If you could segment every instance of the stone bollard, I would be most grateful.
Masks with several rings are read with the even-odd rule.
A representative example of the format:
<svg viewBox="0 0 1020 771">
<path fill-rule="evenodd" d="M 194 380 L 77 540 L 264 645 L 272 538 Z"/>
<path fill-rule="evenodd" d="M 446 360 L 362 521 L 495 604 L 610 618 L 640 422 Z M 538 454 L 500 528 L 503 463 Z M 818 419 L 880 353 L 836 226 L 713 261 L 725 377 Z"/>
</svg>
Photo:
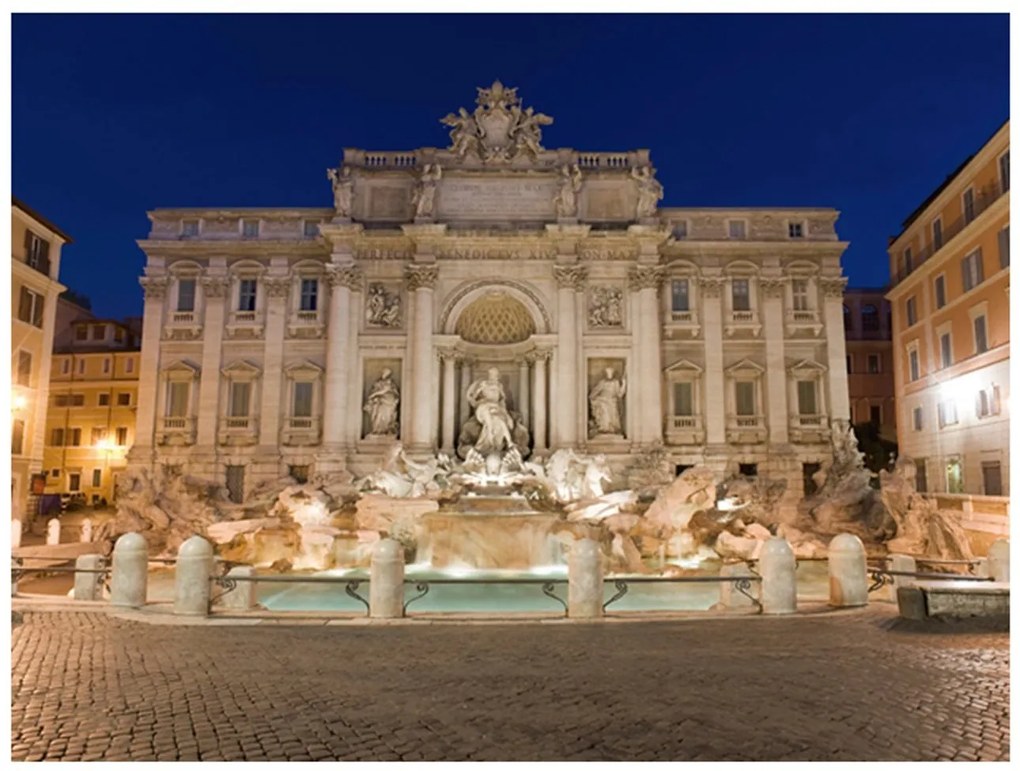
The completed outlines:
<svg viewBox="0 0 1020 771">
<path fill-rule="evenodd" d="M 1009 541 L 1006 539 L 997 539 L 990 547 L 987 560 L 987 567 L 988 575 L 992 577 L 994 581 L 1001 582 L 1009 582 Z"/>
<path fill-rule="evenodd" d="M 141 607 L 145 604 L 147 595 L 148 558 L 147 543 L 139 533 L 127 533 L 117 540 L 113 551 L 110 601 L 112 605 L 136 608 Z"/>
<path fill-rule="evenodd" d="M 213 568 L 213 547 L 207 540 L 195 534 L 185 541 L 179 548 L 175 568 L 175 591 L 173 612 L 177 615 L 209 615 L 210 581 Z"/>
<path fill-rule="evenodd" d="M 796 559 L 787 541 L 783 538 L 773 537 L 764 542 L 759 559 L 759 568 L 762 576 L 761 587 L 762 613 L 767 614 L 787 614 L 796 612 Z"/>
<path fill-rule="evenodd" d="M 20 547 L 23 531 L 23 522 L 19 519 L 13 519 L 11 523 L 11 532 L 12 550 Z"/>
<path fill-rule="evenodd" d="M 866 556 L 863 544 L 855 534 L 843 533 L 833 538 L 828 546 L 829 604 L 833 607 L 853 607 L 866 606 L 868 602 L 868 584 Z"/>
<path fill-rule="evenodd" d="M 916 578 L 905 576 L 891 576 L 889 583 L 881 588 L 881 597 L 892 602 L 897 602 L 897 589 L 901 587 L 911 587 L 916 583 Z M 900 554 L 890 554 L 887 562 L 888 570 L 896 572 L 917 572 L 916 560 L 913 556 Z"/>
<path fill-rule="evenodd" d="M 82 523 L 80 534 L 80 542 L 85 543 L 91 542 L 92 538 L 92 523 L 91 519 L 87 518 Z"/>
<path fill-rule="evenodd" d="M 77 572 L 83 570 L 97 570 L 104 567 L 104 558 L 100 555 L 92 554 L 78 556 L 75 562 L 76 570 L 72 595 L 74 600 L 95 601 L 102 600 L 103 573 Z"/>
<path fill-rule="evenodd" d="M 47 524 L 46 545 L 60 545 L 61 524 L 58 518 L 55 517 L 48 520 Z"/>
<path fill-rule="evenodd" d="M 601 554 L 598 542 L 590 539 L 582 539 L 574 542 L 570 551 L 568 566 L 568 617 L 573 618 L 600 618 L 603 614 L 603 579 Z"/>
<path fill-rule="evenodd" d="M 732 610 L 750 608 L 754 607 L 753 601 L 747 596 L 736 589 L 734 581 L 722 581 L 720 585 L 720 606 L 726 610 Z M 720 577 L 751 577 L 755 575 L 745 562 L 725 564 L 720 568 Z M 757 582 L 752 581 L 748 591 L 753 596 L 758 592 Z"/>
<path fill-rule="evenodd" d="M 235 588 L 222 595 L 219 603 L 224 609 L 247 611 L 256 607 L 256 584 L 252 581 L 238 581 Z M 238 566 L 230 569 L 226 575 L 226 579 L 241 577 L 250 577 L 254 575 L 254 568 L 250 566 Z"/>
<path fill-rule="evenodd" d="M 377 543 L 371 561 L 370 590 L 370 617 L 375 618 L 401 618 L 404 614 L 403 604 L 404 594 L 404 550 L 402 544 L 392 539 L 383 539 Z"/>
</svg>

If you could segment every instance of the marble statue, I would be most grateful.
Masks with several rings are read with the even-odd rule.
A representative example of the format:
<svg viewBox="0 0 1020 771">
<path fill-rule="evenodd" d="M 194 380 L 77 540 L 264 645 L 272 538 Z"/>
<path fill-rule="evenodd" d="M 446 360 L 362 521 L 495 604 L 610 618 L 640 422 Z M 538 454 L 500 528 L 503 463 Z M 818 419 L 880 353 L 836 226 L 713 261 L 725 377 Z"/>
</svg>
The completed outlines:
<svg viewBox="0 0 1020 771">
<path fill-rule="evenodd" d="M 577 196 L 582 184 L 582 175 L 579 166 L 575 163 L 573 166 L 563 165 L 561 171 L 560 189 L 554 200 L 558 217 L 576 217 L 578 205 Z"/>
<path fill-rule="evenodd" d="M 327 170 L 327 176 L 332 183 L 336 216 L 343 218 L 351 216 L 353 196 L 353 180 L 350 167 L 344 166 L 338 169 L 332 168 Z"/>
<path fill-rule="evenodd" d="M 440 120 L 442 124 L 452 127 L 450 134 L 452 144 L 449 149 L 455 154 L 462 159 L 469 153 L 479 156 L 479 129 L 474 117 L 461 106 L 458 114 L 451 113 Z"/>
<path fill-rule="evenodd" d="M 462 107 L 455 113 L 450 113 L 439 121 L 452 129 L 450 133 L 451 145 L 448 149 L 463 160 L 469 153 L 479 156 L 485 163 L 506 163 L 519 156 L 528 155 L 535 159 L 543 149 L 541 145 L 541 127 L 553 124 L 553 119 L 547 115 L 535 112 L 533 108 L 522 109 L 516 88 L 507 88 L 497 80 L 488 88 L 478 88 L 475 111 L 469 113 Z"/>
<path fill-rule="evenodd" d="M 638 182 L 638 192 L 636 214 L 638 219 L 646 218 L 654 216 L 658 201 L 662 199 L 664 194 L 663 187 L 654 177 L 654 170 L 650 167 L 632 168 L 631 176 Z"/>
<path fill-rule="evenodd" d="M 414 193 L 412 202 L 415 207 L 415 218 L 427 218 L 433 216 L 435 201 L 435 194 L 438 182 L 442 176 L 442 171 L 439 164 L 425 164 L 420 176 L 418 185 Z"/>
<path fill-rule="evenodd" d="M 371 474 L 362 481 L 362 488 L 378 490 L 391 497 L 398 498 L 419 498 L 437 494 L 446 483 L 446 479 L 451 471 L 450 459 L 444 454 L 422 461 L 415 461 L 407 456 L 401 444 L 396 441 L 387 452 L 381 469 Z"/>
<path fill-rule="evenodd" d="M 388 367 L 382 370 L 380 378 L 375 381 L 366 399 L 363 409 L 369 415 L 370 423 L 369 436 L 397 435 L 399 391 L 392 377 L 392 372 Z"/>
<path fill-rule="evenodd" d="M 466 392 L 466 398 L 471 409 L 471 416 L 462 427 L 457 442 L 458 453 L 473 473 L 483 468 L 491 475 L 520 471 L 523 458 L 529 453 L 528 444 L 529 435 L 520 414 L 510 409 L 498 369 L 494 367 L 489 369 L 485 378 L 479 379 L 470 384 Z"/>
<path fill-rule="evenodd" d="M 388 292 L 381 283 L 371 283 L 368 289 L 368 296 L 366 300 L 366 311 L 368 323 L 375 326 L 388 327 L 396 327 L 400 326 L 401 303 L 399 294 Z"/>
<path fill-rule="evenodd" d="M 622 378 L 617 379 L 613 368 L 608 366 L 605 370 L 605 375 L 593 388 L 590 393 L 589 398 L 591 417 L 589 423 L 589 431 L 592 436 L 602 434 L 622 435 L 621 401 L 626 391 L 626 380 Z"/>
<path fill-rule="evenodd" d="M 601 498 L 604 494 L 603 482 L 611 482 L 611 475 L 605 454 L 598 454 L 589 460 L 585 469 L 581 493 L 581 498 Z"/>
<path fill-rule="evenodd" d="M 601 327 L 621 327 L 623 323 L 623 315 L 622 306 L 623 300 L 622 289 L 615 287 L 594 287 L 592 291 L 589 304 L 589 325 L 594 328 Z"/>
</svg>

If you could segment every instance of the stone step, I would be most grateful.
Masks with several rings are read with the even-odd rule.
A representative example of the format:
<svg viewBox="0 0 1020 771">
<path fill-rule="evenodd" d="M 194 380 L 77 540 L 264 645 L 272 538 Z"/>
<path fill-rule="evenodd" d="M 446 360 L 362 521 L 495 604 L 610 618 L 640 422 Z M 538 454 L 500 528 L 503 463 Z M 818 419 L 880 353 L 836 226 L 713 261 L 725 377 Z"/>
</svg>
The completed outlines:
<svg viewBox="0 0 1020 771">
<path fill-rule="evenodd" d="M 899 613 L 902 617 L 915 620 L 922 620 L 932 617 L 968 617 L 1009 616 L 1009 584 L 1005 582 L 947 581 L 922 581 L 908 587 L 898 587 L 897 594 Z"/>
</svg>

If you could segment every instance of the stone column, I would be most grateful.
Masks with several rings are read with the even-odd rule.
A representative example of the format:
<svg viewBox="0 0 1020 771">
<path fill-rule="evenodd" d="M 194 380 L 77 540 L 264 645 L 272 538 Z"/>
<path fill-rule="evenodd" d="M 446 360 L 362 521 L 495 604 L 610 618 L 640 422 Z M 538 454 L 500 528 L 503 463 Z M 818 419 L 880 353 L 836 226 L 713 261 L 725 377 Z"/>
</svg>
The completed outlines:
<svg viewBox="0 0 1020 771">
<path fill-rule="evenodd" d="M 766 372 L 765 381 L 767 396 L 765 407 L 770 444 L 784 445 L 789 442 L 789 409 L 796 409 L 796 402 L 788 406 L 787 395 L 787 376 L 785 362 L 784 340 L 785 328 L 783 310 L 783 295 L 786 283 L 783 278 L 763 278 L 760 282 L 763 294 L 762 328 L 765 339 Z"/>
<path fill-rule="evenodd" d="M 433 325 L 433 294 L 438 275 L 437 265 L 408 265 L 406 272 L 409 290 L 414 293 L 413 320 L 409 332 L 411 394 L 409 394 L 410 422 L 406 443 L 410 452 L 427 453 L 433 450 L 435 442 L 435 416 L 438 405 L 433 384 L 433 369 L 434 355 L 432 349 Z"/>
<path fill-rule="evenodd" d="M 473 367 L 474 360 L 470 357 L 462 357 L 460 368 L 460 381 L 458 391 L 460 402 L 460 419 L 461 425 L 471 417 L 471 409 L 466 397 L 466 392 L 472 381 Z"/>
<path fill-rule="evenodd" d="M 627 403 L 637 409 L 637 420 L 632 423 L 636 430 L 635 442 L 644 446 L 661 443 L 663 418 L 662 401 L 662 374 L 658 291 L 663 277 L 663 269 L 657 266 L 639 265 L 631 268 L 629 276 L 633 304 L 636 310 L 633 316 L 636 322 L 634 351 L 636 355 L 637 369 L 628 379 L 631 396 Z"/>
<path fill-rule="evenodd" d="M 139 373 L 138 392 L 149 396 L 138 400 L 136 415 L 136 427 L 134 443 L 128 454 L 132 462 L 147 463 L 152 460 L 157 414 L 158 375 L 160 364 L 160 342 L 163 326 L 164 299 L 168 280 L 165 276 L 153 277 L 140 278 L 145 297 Z"/>
<path fill-rule="evenodd" d="M 519 372 L 517 405 L 517 409 L 525 426 L 529 425 L 530 409 L 529 399 L 530 381 L 529 363 L 527 356 L 522 356 L 518 361 Z"/>
<path fill-rule="evenodd" d="M 547 363 L 552 353 L 548 350 L 536 350 L 531 355 L 534 362 L 534 382 L 533 397 L 534 401 L 533 418 L 533 445 L 535 454 L 544 453 L 547 448 L 546 440 L 547 430 Z"/>
<path fill-rule="evenodd" d="M 455 431 L 456 403 L 456 384 L 455 371 L 457 359 L 457 353 L 451 349 L 444 349 L 439 352 L 442 365 L 442 417 L 441 448 L 443 452 L 452 456 L 456 443 Z"/>
<path fill-rule="evenodd" d="M 708 445 L 726 446 L 725 386 L 723 348 L 723 326 L 721 294 L 725 282 L 722 277 L 706 277 L 701 278 L 700 287 L 700 295 L 705 356 L 704 379 L 704 414 L 706 441 Z"/>
<path fill-rule="evenodd" d="M 845 338 L 842 307 L 843 301 L 843 291 L 848 279 L 838 277 L 829 277 L 819 280 L 824 296 L 824 323 L 826 339 L 829 394 L 828 404 L 830 420 L 850 420 L 850 411 L 846 365 Z"/>
<path fill-rule="evenodd" d="M 285 334 L 287 298 L 291 288 L 291 279 L 284 277 L 268 277 L 263 280 L 266 297 L 265 345 L 262 376 L 261 401 L 258 430 L 260 451 L 279 458 L 279 434 L 281 410 L 285 410 L 282 399 L 284 338 Z"/>
<path fill-rule="evenodd" d="M 348 308 L 348 341 L 345 347 L 346 357 L 345 370 L 349 373 L 359 372 L 359 337 L 363 315 L 361 284 L 360 280 L 351 290 Z M 363 394 L 361 383 L 355 382 L 351 373 L 351 381 L 348 386 L 348 399 L 346 415 L 344 419 L 344 431 L 341 442 L 345 447 L 354 448 L 361 437 L 363 414 Z"/>
<path fill-rule="evenodd" d="M 556 355 L 556 410 L 553 415 L 552 434 L 552 445 L 558 448 L 578 446 L 578 426 L 587 420 L 582 420 L 587 411 L 581 408 L 578 397 L 579 389 L 578 377 L 581 369 L 581 349 L 577 326 L 577 293 L 583 288 L 587 278 L 587 268 L 574 264 L 554 266 L 554 273 L 558 286 L 558 345 Z"/>
<path fill-rule="evenodd" d="M 201 368 L 197 404 L 196 446 L 210 453 L 215 446 L 219 420 L 219 408 L 223 337 L 229 279 L 223 275 L 211 275 L 203 278 L 202 283 L 204 298 L 203 340 Z"/>
<path fill-rule="evenodd" d="M 326 268 L 331 290 L 327 331 L 326 368 L 323 401 L 323 454 L 340 454 L 344 453 L 343 441 L 347 433 L 346 426 L 351 376 L 348 366 L 350 341 L 350 318 L 349 309 L 352 291 L 361 286 L 361 271 L 352 264 L 328 264 Z"/>
</svg>

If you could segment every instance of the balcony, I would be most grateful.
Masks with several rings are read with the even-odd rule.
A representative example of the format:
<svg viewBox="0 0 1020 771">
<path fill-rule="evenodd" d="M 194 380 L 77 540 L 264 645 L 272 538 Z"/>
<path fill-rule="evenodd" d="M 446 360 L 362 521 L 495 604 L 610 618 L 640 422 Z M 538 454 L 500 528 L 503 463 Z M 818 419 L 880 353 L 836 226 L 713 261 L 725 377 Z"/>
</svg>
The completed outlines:
<svg viewBox="0 0 1020 771">
<path fill-rule="evenodd" d="M 727 422 L 727 441 L 736 444 L 755 444 L 765 442 L 767 435 L 767 430 L 764 416 L 757 415 L 751 416 L 740 415 L 736 416 L 729 416 Z"/>
<path fill-rule="evenodd" d="M 750 310 L 734 310 L 730 312 L 725 324 L 724 330 L 727 337 L 744 336 L 749 336 L 756 337 L 760 334 L 761 328 L 756 311 Z"/>
<path fill-rule="evenodd" d="M 226 329 L 227 337 L 238 339 L 261 339 L 264 334 L 264 327 L 260 313 L 256 311 L 234 311 L 230 314 Z"/>
<path fill-rule="evenodd" d="M 173 416 L 165 416 L 160 418 L 156 433 L 156 441 L 158 445 L 177 446 L 185 446 L 195 444 L 195 419 L 191 417 Z"/>
<path fill-rule="evenodd" d="M 321 338 L 324 333 L 324 326 L 323 315 L 319 310 L 305 311 L 300 310 L 291 314 L 288 324 L 288 336 L 296 338 Z"/>
<path fill-rule="evenodd" d="M 241 446 L 255 444 L 258 440 L 257 419 L 252 417 L 242 417 L 228 416 L 220 419 L 219 430 L 219 443 L 223 445 Z"/>
<path fill-rule="evenodd" d="M 191 340 L 200 338 L 202 334 L 202 326 L 198 316 L 194 311 L 171 311 L 163 331 L 163 338 L 169 340 Z"/>
<path fill-rule="evenodd" d="M 667 313 L 665 321 L 665 335 L 668 338 L 683 337 L 698 337 L 701 329 L 696 311 L 690 310 L 672 310 Z"/>
<path fill-rule="evenodd" d="M 283 420 L 282 443 L 287 446 L 303 446 L 316 445 L 320 443 L 320 421 L 318 417 L 290 417 Z"/>
<path fill-rule="evenodd" d="M 789 432 L 791 441 L 795 443 L 820 443 L 829 441 L 830 433 L 827 415 L 794 415 L 790 417 Z"/>
<path fill-rule="evenodd" d="M 787 334 L 791 336 L 807 333 L 808 336 L 818 336 L 821 332 L 823 328 L 817 310 L 802 310 L 795 309 L 787 311 L 785 322 Z"/>
<path fill-rule="evenodd" d="M 696 415 L 674 415 L 667 418 L 666 429 L 666 439 L 668 444 L 678 445 L 704 444 L 705 436 L 702 426 L 701 417 Z"/>
</svg>

